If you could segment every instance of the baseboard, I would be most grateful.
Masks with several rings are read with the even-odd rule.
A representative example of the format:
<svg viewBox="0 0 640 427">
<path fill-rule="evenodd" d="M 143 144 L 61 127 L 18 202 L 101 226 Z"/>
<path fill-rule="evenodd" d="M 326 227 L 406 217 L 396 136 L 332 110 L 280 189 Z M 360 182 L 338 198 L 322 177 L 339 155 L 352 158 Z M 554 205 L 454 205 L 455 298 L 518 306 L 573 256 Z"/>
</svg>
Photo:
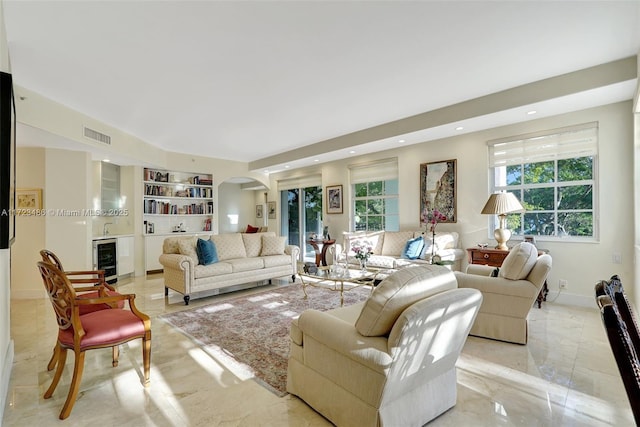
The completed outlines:
<svg viewBox="0 0 640 427">
<path fill-rule="evenodd" d="M 581 307 L 590 308 L 596 308 L 595 296 L 593 297 L 589 297 L 581 295 L 572 294 L 564 292 L 550 292 L 547 296 L 547 302 L 551 302 L 561 304 Z"/>
<path fill-rule="evenodd" d="M 5 358 L 5 363 L 2 368 L 2 372 L 0 378 L 0 423 L 3 418 L 4 414 L 4 410 L 6 406 L 7 402 L 9 386 L 11 375 L 14 357 L 14 341 L 10 339 Z"/>
</svg>

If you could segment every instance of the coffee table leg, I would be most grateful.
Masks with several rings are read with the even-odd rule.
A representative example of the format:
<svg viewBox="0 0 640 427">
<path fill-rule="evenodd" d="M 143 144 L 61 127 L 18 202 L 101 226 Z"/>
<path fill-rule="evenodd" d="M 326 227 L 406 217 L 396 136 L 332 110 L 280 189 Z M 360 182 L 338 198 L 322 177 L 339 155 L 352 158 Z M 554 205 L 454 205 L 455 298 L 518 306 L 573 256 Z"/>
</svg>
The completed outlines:
<svg viewBox="0 0 640 427">
<path fill-rule="evenodd" d="M 344 290 L 344 281 L 340 281 L 341 286 L 340 289 L 340 302 L 341 302 L 340 306 L 343 307 L 344 300 L 343 296 Z"/>
<path fill-rule="evenodd" d="M 307 299 L 308 297 L 307 293 L 306 292 L 306 285 L 302 275 L 299 275 L 300 277 L 302 288 L 304 295 L 304 299 Z"/>
</svg>

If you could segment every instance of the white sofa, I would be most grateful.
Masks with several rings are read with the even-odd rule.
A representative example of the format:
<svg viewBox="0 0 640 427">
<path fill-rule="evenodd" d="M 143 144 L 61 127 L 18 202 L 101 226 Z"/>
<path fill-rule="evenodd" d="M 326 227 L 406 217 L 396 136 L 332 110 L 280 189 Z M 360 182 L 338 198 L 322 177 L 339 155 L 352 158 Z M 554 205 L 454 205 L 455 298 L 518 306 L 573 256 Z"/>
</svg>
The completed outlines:
<svg viewBox="0 0 640 427">
<path fill-rule="evenodd" d="M 440 232 L 436 233 L 434 244 L 431 233 L 426 233 L 420 229 L 416 231 L 402 231 L 394 232 L 388 231 L 366 232 L 353 232 L 343 233 L 343 243 L 336 244 L 337 262 L 341 263 L 345 262 L 345 258 L 350 265 L 358 265 L 359 261 L 355 258 L 352 246 L 355 242 L 365 241 L 372 242 L 373 252 L 368 261 L 369 266 L 381 268 L 399 268 L 414 263 L 430 263 L 432 251 L 448 264 L 451 270 L 461 271 L 462 261 L 465 257 L 465 251 L 459 247 L 459 236 L 457 232 Z M 408 241 L 420 236 L 424 237 L 425 245 L 418 259 L 413 260 L 402 258 L 403 251 Z"/>
<path fill-rule="evenodd" d="M 284 276 L 291 276 L 294 282 L 297 271 L 297 261 L 300 251 L 298 246 L 285 244 L 285 237 L 276 236 L 274 232 L 262 233 L 234 233 L 211 235 L 210 240 L 214 243 L 217 253 L 218 261 L 208 265 L 200 265 L 196 248 L 198 237 L 180 236 L 166 238 L 163 245 L 163 252 L 158 259 L 164 268 L 165 296 L 170 288 L 182 294 L 187 306 L 192 295 L 201 292 L 254 282 L 262 281 Z"/>
<path fill-rule="evenodd" d="M 454 273 L 442 266 L 425 264 L 406 267 L 389 276 L 377 286 L 366 302 L 328 311 L 305 310 L 292 324 L 290 332 L 291 343 L 288 367 L 287 390 L 301 399 L 337 426 L 422 426 L 455 405 L 457 397 L 456 363 L 482 301 L 482 293 L 473 289 L 457 289 Z"/>
</svg>

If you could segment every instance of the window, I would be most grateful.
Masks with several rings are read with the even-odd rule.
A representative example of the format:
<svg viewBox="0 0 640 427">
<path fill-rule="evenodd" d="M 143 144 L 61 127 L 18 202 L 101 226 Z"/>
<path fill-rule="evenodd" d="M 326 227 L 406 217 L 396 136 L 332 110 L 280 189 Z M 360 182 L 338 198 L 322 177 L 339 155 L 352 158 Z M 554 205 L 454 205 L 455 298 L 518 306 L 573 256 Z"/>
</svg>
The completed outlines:
<svg viewBox="0 0 640 427">
<path fill-rule="evenodd" d="M 490 171 L 491 187 L 492 192 L 503 191 L 511 192 L 519 199 L 526 211 L 522 213 L 509 214 L 507 218 L 507 227 L 515 235 L 530 235 L 541 236 L 543 240 L 553 240 L 559 238 L 577 240 L 593 240 L 597 238 L 596 180 L 597 164 L 597 122 L 582 125 L 497 141 L 489 141 Z M 496 227 L 495 219 L 490 231 Z"/>
<path fill-rule="evenodd" d="M 376 231 L 380 230 L 399 231 L 399 209 L 397 159 L 391 159 L 364 165 L 350 166 L 352 190 L 353 231 Z"/>
<path fill-rule="evenodd" d="M 280 193 L 281 219 L 281 234 L 288 237 L 288 243 L 299 246 L 302 250 L 302 260 L 315 261 L 315 252 L 313 247 L 306 242 L 311 234 L 322 234 L 322 196 L 321 175 L 311 175 L 278 181 L 278 189 Z"/>
</svg>

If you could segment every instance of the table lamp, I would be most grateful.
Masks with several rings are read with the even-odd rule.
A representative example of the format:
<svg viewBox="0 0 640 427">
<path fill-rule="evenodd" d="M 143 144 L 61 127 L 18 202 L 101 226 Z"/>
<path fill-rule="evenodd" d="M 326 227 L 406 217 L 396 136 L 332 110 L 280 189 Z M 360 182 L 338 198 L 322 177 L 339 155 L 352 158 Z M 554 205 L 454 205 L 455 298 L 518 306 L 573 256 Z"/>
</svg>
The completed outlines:
<svg viewBox="0 0 640 427">
<path fill-rule="evenodd" d="M 496 249 L 508 250 L 506 243 L 511 238 L 511 233 L 506 227 L 506 214 L 525 210 L 514 194 L 506 192 L 493 193 L 489 198 L 481 212 L 483 214 L 491 214 L 498 215 L 499 221 L 499 227 L 495 229 L 494 236 L 497 243 Z"/>
</svg>

